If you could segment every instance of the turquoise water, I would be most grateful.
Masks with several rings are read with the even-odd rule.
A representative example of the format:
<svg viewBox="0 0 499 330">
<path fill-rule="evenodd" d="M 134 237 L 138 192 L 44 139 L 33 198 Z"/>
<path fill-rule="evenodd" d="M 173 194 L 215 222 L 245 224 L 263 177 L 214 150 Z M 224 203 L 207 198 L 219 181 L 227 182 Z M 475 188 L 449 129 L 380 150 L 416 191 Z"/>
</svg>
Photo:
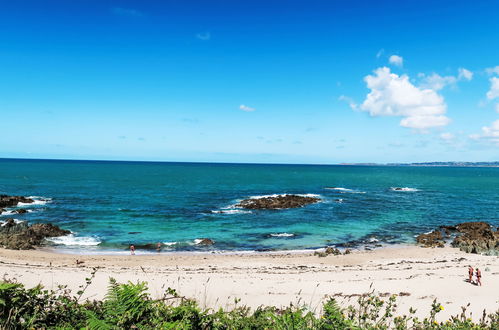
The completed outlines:
<svg viewBox="0 0 499 330">
<path fill-rule="evenodd" d="M 312 249 L 327 245 L 362 244 L 375 241 L 388 244 L 413 242 L 415 234 L 430 230 L 441 224 L 453 224 L 466 221 L 485 221 L 499 226 L 499 168 L 342 166 L 274 165 L 75 161 L 0 160 L 0 194 L 38 196 L 39 204 L 22 206 L 33 211 L 23 215 L 2 215 L 1 218 L 11 217 L 32 222 L 51 222 L 74 232 L 73 236 L 57 239 L 52 242 L 58 248 L 84 250 L 88 252 L 125 251 L 129 244 L 141 245 L 163 243 L 163 251 L 245 250 L 250 251 Z M 233 207 L 238 200 L 254 196 L 285 193 L 320 195 L 322 202 L 297 209 L 244 211 Z M 205 247 L 195 244 L 195 240 L 206 237 L 215 240 L 215 246 Z M 407 187 L 406 191 L 394 191 L 391 187 Z"/>
</svg>

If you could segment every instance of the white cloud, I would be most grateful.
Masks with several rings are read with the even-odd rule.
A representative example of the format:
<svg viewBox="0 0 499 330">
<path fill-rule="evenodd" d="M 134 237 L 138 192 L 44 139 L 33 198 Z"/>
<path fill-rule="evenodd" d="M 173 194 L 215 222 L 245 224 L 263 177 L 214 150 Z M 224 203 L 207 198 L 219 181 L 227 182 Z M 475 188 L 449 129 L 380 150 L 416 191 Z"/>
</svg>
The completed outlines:
<svg viewBox="0 0 499 330">
<path fill-rule="evenodd" d="M 493 143 L 499 145 L 499 120 L 495 120 L 490 127 L 486 126 L 482 128 L 482 133 L 480 134 L 476 134 L 470 135 L 470 138 L 476 140 L 480 139 L 492 142 Z"/>
<path fill-rule="evenodd" d="M 448 142 L 453 140 L 455 139 L 455 135 L 451 133 L 447 132 L 443 133 L 441 133 L 440 136 L 441 139 Z"/>
<path fill-rule="evenodd" d="M 421 130 L 425 130 L 432 127 L 443 126 L 447 125 L 451 120 L 444 115 L 447 107 L 442 96 L 432 89 L 422 89 L 415 86 L 409 81 L 409 77 L 405 74 L 400 76 L 390 72 L 390 68 L 382 67 L 374 71 L 374 75 L 369 75 L 364 78 L 368 88 L 371 90 L 360 107 L 361 110 L 366 111 L 372 116 L 395 116 L 404 117 L 400 123 L 401 126 Z"/>
<path fill-rule="evenodd" d="M 432 75 L 426 76 L 423 74 L 420 76 L 424 77 L 421 83 L 421 87 L 425 88 L 429 88 L 437 91 L 443 89 L 445 86 L 450 85 L 454 85 L 456 84 L 458 79 L 456 77 L 452 76 L 441 76 L 435 73 L 430 74 Z"/>
<path fill-rule="evenodd" d="M 472 80 L 473 76 L 473 72 L 470 71 L 464 68 L 459 68 L 458 71 L 458 79 L 461 80 L 465 80 L 469 81 Z"/>
<path fill-rule="evenodd" d="M 454 86 L 456 85 L 458 81 L 462 81 L 464 80 L 468 81 L 472 80 L 473 76 L 473 72 L 470 71 L 464 68 L 458 68 L 458 76 L 441 76 L 437 73 L 433 73 L 427 76 L 421 72 L 418 76 L 422 79 L 420 87 L 433 89 L 434 90 L 440 90 L 449 85 Z"/>
<path fill-rule="evenodd" d="M 255 108 L 250 107 L 243 104 L 242 103 L 239 107 L 240 110 L 247 112 L 252 112 L 256 110 Z"/>
<path fill-rule="evenodd" d="M 347 96 L 343 95 L 342 94 L 339 98 L 340 101 L 344 101 L 348 103 L 348 104 L 352 110 L 358 110 L 358 106 L 355 101 L 351 98 Z"/>
<path fill-rule="evenodd" d="M 491 100 L 499 97 L 499 78 L 497 77 L 493 77 L 489 80 L 491 84 L 490 90 L 487 93 L 487 98 Z"/>
<path fill-rule="evenodd" d="M 391 55 L 389 58 L 389 63 L 398 66 L 403 66 L 403 57 L 396 55 Z"/>
<path fill-rule="evenodd" d="M 111 12 L 116 15 L 124 16 L 128 16 L 139 17 L 143 16 L 143 13 L 137 10 L 128 8 L 115 7 L 111 9 Z"/>
<path fill-rule="evenodd" d="M 486 68 L 485 70 L 487 74 L 491 75 L 495 74 L 499 75 L 499 66 L 495 66 L 495 67 Z"/>
<path fill-rule="evenodd" d="M 196 38 L 197 38 L 203 41 L 207 41 L 211 39 L 211 35 L 210 32 L 204 32 L 196 34 Z"/>
</svg>

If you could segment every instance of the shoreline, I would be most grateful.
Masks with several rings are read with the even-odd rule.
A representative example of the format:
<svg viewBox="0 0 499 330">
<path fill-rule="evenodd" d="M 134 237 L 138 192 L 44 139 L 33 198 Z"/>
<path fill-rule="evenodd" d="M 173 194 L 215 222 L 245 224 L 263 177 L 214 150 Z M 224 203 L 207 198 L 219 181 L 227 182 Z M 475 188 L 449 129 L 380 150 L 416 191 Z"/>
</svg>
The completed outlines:
<svg viewBox="0 0 499 330">
<path fill-rule="evenodd" d="M 326 297 L 335 297 L 343 307 L 355 303 L 359 295 L 369 292 L 371 284 L 377 294 L 399 294 L 397 314 L 407 314 L 410 306 L 416 308 L 418 316 L 427 316 L 433 299 L 437 299 L 446 309 L 436 316 L 442 320 L 461 312 L 461 307 L 469 303 L 473 319 L 479 319 L 484 308 L 490 313 L 499 309 L 499 257 L 468 254 L 451 247 L 437 248 L 423 248 L 415 246 L 391 246 L 368 251 L 356 250 L 346 255 L 319 257 L 309 253 L 269 252 L 250 254 L 183 254 L 105 255 L 83 255 L 59 253 L 42 249 L 21 251 L 0 249 L 0 271 L 5 279 L 15 279 L 30 288 L 40 283 L 48 289 L 56 289 L 58 285 L 65 285 L 75 293 L 96 266 L 100 269 L 82 298 L 103 299 L 111 276 L 121 283 L 143 281 L 148 282 L 150 295 L 158 299 L 168 287 L 176 289 L 179 294 L 197 300 L 202 307 L 231 309 L 234 299 L 241 299 L 240 305 L 246 305 L 254 309 L 261 305 L 284 306 L 303 304 L 311 310 L 317 312 Z M 482 268 L 484 287 L 478 287 L 465 282 L 468 264 Z"/>
</svg>

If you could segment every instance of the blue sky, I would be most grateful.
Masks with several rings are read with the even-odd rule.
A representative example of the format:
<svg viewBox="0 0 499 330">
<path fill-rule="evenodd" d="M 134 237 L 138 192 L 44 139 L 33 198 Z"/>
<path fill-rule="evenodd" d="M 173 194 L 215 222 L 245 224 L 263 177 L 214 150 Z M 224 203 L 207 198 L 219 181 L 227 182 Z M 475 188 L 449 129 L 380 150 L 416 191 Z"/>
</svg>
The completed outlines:
<svg viewBox="0 0 499 330">
<path fill-rule="evenodd" d="M 242 162 L 302 163 L 458 161 L 499 161 L 499 1 L 98 1 L 77 1 L 3 1 L 0 13 L 0 157 Z"/>
</svg>

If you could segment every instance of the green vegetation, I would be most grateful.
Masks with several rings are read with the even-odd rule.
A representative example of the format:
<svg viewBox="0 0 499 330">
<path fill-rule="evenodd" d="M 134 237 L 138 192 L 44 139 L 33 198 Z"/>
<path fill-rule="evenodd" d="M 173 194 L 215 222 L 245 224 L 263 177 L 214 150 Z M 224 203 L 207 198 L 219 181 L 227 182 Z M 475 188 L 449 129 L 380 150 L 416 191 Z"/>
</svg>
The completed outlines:
<svg viewBox="0 0 499 330">
<path fill-rule="evenodd" d="M 253 311 L 245 306 L 238 306 L 238 300 L 234 301 L 235 307 L 230 311 L 201 309 L 195 301 L 178 295 L 176 291 L 169 288 L 161 299 L 152 299 L 147 293 L 146 283 L 134 283 L 120 284 L 111 278 L 107 295 L 103 301 L 80 301 L 95 274 L 95 270 L 75 296 L 66 287 L 60 287 L 56 290 L 45 290 L 40 286 L 28 289 L 21 284 L 6 280 L 0 283 L 0 329 L 45 329 L 49 328 L 66 329 L 78 328 L 91 329 L 149 329 L 153 328 L 166 329 L 495 329 L 499 329 L 499 311 L 493 314 L 483 316 L 477 324 L 468 317 L 465 306 L 461 314 L 439 324 L 434 317 L 444 308 L 434 300 L 430 315 L 422 321 L 415 317 L 413 309 L 407 316 L 394 316 L 396 305 L 396 295 L 384 300 L 372 293 L 361 296 L 355 306 L 341 308 L 334 299 L 327 300 L 322 307 L 322 312 L 319 316 L 303 307 L 291 305 L 283 310 L 273 307 L 261 307 Z"/>
</svg>

